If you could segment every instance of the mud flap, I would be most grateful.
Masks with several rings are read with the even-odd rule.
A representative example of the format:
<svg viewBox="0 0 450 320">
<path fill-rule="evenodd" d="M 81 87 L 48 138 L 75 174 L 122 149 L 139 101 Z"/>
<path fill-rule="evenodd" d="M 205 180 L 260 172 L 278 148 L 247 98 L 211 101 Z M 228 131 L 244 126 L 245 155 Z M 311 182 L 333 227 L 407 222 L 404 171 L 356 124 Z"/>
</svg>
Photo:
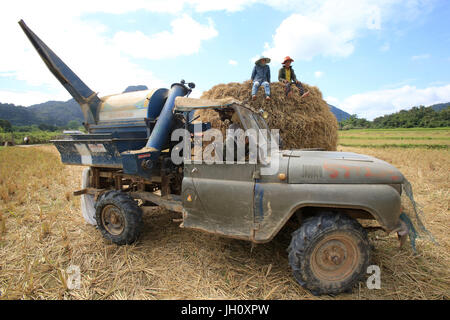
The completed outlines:
<svg viewBox="0 0 450 320">
<path fill-rule="evenodd" d="M 415 241 L 417 237 L 417 232 L 408 216 L 403 212 L 402 212 L 400 216 L 400 217 L 402 228 L 401 230 L 397 232 L 400 243 L 400 248 L 404 247 L 404 245 L 406 241 L 406 237 L 409 236 L 410 243 L 414 253 L 417 253 L 415 243 Z"/>
<path fill-rule="evenodd" d="M 84 218 L 87 223 L 92 225 L 96 225 L 95 213 L 95 209 L 94 205 L 95 205 L 94 195 L 88 194 L 85 194 L 81 195 L 81 208 L 82 214 Z M 83 170 L 82 177 L 82 189 L 90 187 L 90 168 L 86 168 Z"/>
<path fill-rule="evenodd" d="M 400 222 L 402 226 L 401 230 L 397 232 L 400 242 L 401 247 L 406 241 L 406 236 L 409 236 L 410 243 L 413 250 L 415 254 L 417 253 L 416 246 L 416 238 L 424 238 L 431 241 L 435 244 L 438 244 L 432 235 L 425 227 L 420 216 L 424 215 L 420 209 L 417 203 L 415 202 L 411 184 L 406 178 L 402 186 L 403 190 L 403 194 L 408 198 L 410 206 L 411 206 L 410 210 L 405 210 L 401 213 L 400 218 Z"/>
</svg>

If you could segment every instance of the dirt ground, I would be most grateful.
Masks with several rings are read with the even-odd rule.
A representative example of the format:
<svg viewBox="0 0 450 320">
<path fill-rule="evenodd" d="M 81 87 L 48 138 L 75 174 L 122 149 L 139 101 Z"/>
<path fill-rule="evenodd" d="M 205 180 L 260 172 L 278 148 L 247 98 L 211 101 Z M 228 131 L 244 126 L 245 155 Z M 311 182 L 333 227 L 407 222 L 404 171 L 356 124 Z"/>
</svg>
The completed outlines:
<svg viewBox="0 0 450 320">
<path fill-rule="evenodd" d="M 146 211 L 144 215 L 145 228 L 141 238 L 133 245 L 120 247 L 107 242 L 94 227 L 85 223 L 80 213 L 80 198 L 72 196 L 71 192 L 80 188 L 82 167 L 62 165 L 56 150 L 52 145 L 27 148 L 3 148 L 0 153 L 0 299 L 304 299 L 450 299 L 450 224 L 449 207 L 450 155 L 448 150 L 340 148 L 339 150 L 369 154 L 387 161 L 398 167 L 412 183 L 417 201 L 425 213 L 424 222 L 440 245 L 418 240 L 418 254 L 414 255 L 411 249 L 399 250 L 396 236 L 378 231 L 369 235 L 374 246 L 373 263 L 381 267 L 381 290 L 369 290 L 363 281 L 354 287 L 353 292 L 335 297 L 327 296 L 315 297 L 295 282 L 288 265 L 286 249 L 290 240 L 289 232 L 282 232 L 272 242 L 254 247 L 244 241 L 224 238 L 191 230 L 181 229 L 173 220 L 178 215 L 158 208 Z M 67 289 L 67 268 L 72 265 L 79 266 L 81 273 L 81 288 L 72 290 Z"/>
</svg>

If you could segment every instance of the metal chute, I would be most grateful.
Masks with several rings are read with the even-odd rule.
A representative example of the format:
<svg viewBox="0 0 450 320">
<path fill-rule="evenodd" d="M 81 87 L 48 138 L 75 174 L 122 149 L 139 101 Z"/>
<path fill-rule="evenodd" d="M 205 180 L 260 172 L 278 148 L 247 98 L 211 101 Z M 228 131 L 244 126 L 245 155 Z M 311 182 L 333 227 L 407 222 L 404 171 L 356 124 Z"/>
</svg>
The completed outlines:
<svg viewBox="0 0 450 320">
<path fill-rule="evenodd" d="M 82 109 L 86 124 L 95 124 L 97 121 L 98 108 L 101 102 L 96 93 L 89 88 L 53 51 L 27 26 L 23 20 L 19 20 L 19 24 L 24 32 L 43 60 L 49 69 L 53 74 L 80 105 Z"/>
</svg>

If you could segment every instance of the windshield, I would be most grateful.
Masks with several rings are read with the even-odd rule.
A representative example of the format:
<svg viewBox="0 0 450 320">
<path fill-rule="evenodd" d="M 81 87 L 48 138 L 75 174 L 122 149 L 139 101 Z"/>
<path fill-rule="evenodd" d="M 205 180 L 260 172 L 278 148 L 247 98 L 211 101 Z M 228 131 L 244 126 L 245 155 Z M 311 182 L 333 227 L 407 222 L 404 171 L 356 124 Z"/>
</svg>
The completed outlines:
<svg viewBox="0 0 450 320">
<path fill-rule="evenodd" d="M 262 133 L 261 137 L 264 139 L 258 142 L 259 149 L 263 149 L 267 150 L 269 156 L 270 154 L 271 148 L 276 146 L 271 145 L 272 138 L 271 133 L 268 126 L 266 122 L 260 114 L 255 113 L 248 109 L 243 107 L 235 107 L 235 109 L 238 113 L 244 129 L 254 129 L 258 134 L 258 132 Z"/>
</svg>

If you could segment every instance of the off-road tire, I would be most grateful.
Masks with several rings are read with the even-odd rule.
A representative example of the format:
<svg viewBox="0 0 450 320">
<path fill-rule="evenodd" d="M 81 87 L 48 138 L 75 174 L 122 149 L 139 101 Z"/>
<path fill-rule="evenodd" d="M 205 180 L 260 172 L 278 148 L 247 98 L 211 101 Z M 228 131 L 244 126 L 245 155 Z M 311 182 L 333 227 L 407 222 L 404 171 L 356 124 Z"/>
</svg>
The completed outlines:
<svg viewBox="0 0 450 320">
<path fill-rule="evenodd" d="M 130 244 L 136 241 L 140 234 L 143 226 L 142 211 L 135 200 L 125 193 L 117 191 L 108 191 L 100 196 L 95 205 L 96 209 L 96 216 L 97 226 L 104 238 L 111 241 L 116 244 L 121 245 Z M 121 226 L 117 232 L 111 232 L 112 228 L 111 225 L 105 222 L 105 215 L 107 210 L 113 210 L 115 215 L 119 216 Z"/>
<path fill-rule="evenodd" d="M 325 212 L 306 219 L 298 230 L 293 233 L 291 243 L 288 249 L 290 265 L 294 276 L 300 285 L 315 295 L 329 294 L 334 295 L 344 292 L 351 292 L 353 285 L 359 281 L 365 274 L 370 261 L 371 249 L 367 234 L 363 227 L 355 220 L 343 214 L 329 212 Z"/>
</svg>

